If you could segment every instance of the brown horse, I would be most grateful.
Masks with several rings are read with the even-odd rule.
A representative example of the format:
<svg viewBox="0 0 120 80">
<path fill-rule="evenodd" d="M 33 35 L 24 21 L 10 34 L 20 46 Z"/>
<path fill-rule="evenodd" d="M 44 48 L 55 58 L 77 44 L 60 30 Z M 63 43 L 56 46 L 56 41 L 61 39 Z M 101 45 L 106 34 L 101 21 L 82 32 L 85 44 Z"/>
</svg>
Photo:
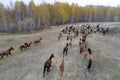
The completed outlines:
<svg viewBox="0 0 120 80">
<path fill-rule="evenodd" d="M 81 43 L 80 50 L 81 55 L 86 49 L 85 50 L 86 46 L 85 41 L 83 38 Z"/>
<path fill-rule="evenodd" d="M 59 70 L 62 74 L 61 73 L 61 78 L 63 76 L 64 68 L 64 60 L 63 58 L 61 65 L 59 66 Z"/>
<path fill-rule="evenodd" d="M 44 63 L 44 66 L 43 77 L 45 77 L 45 72 L 47 68 L 47 72 L 50 72 L 50 68 L 52 65 L 52 58 L 54 58 L 54 54 L 51 54 L 51 55 L 48 60 Z"/>
<path fill-rule="evenodd" d="M 27 42 L 23 45 L 26 45 L 27 48 L 31 48 L 32 42 L 32 41 L 28 43 Z"/>
<path fill-rule="evenodd" d="M 19 48 L 21 51 L 22 53 L 22 51 L 27 49 L 27 45 L 23 44 L 25 45 L 21 45 Z"/>
<path fill-rule="evenodd" d="M 33 42 L 35 46 L 36 45 L 38 44 L 41 43 L 42 38 L 42 36 L 40 39 L 36 40 Z"/>
<path fill-rule="evenodd" d="M 64 54 L 65 52 L 67 56 L 68 49 L 68 45 L 70 44 L 67 43 L 63 50 L 63 56 L 64 58 Z"/>
<path fill-rule="evenodd" d="M 28 48 L 31 48 L 32 42 L 32 41 L 28 43 Z"/>
<path fill-rule="evenodd" d="M 11 50 L 15 50 L 13 49 L 15 48 L 11 47 L 9 49 L 5 51 L 0 53 L 1 59 L 4 58 L 5 55 L 8 55 L 6 56 L 11 55 Z"/>
</svg>

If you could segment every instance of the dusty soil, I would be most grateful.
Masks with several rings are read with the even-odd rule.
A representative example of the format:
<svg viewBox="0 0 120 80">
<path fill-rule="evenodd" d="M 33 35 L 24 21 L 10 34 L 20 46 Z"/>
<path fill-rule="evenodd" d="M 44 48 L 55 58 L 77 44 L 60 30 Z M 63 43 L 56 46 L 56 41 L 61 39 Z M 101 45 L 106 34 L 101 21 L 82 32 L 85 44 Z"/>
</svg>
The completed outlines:
<svg viewBox="0 0 120 80">
<path fill-rule="evenodd" d="M 60 31 L 61 27 L 70 26 L 68 25 L 62 25 L 64 26 L 60 26 L 57 28 L 53 27 L 53 28 L 49 30 L 45 30 L 41 32 L 30 34 L 0 34 L 0 50 L 1 52 L 7 49 L 11 46 L 15 47 L 15 51 L 12 52 L 12 56 L 6 57 L 2 60 L 0 60 L 0 80 L 120 80 L 120 34 L 118 33 L 113 35 L 109 34 L 108 33 L 105 37 L 101 34 L 93 34 L 89 35 L 87 39 L 88 43 L 88 47 L 90 47 L 95 58 L 95 59 L 92 66 L 92 71 L 89 73 L 86 68 L 87 67 L 87 63 L 80 54 L 78 45 L 79 39 L 81 35 L 73 40 L 72 47 L 69 48 L 68 55 L 64 57 L 65 63 L 65 68 L 64 72 L 63 77 L 60 77 L 59 69 L 59 65 L 60 65 L 63 58 L 62 54 L 63 50 L 63 48 L 66 44 L 66 35 L 63 36 L 61 41 L 58 41 L 57 38 L 58 32 Z M 22 44 L 27 41 L 32 41 L 39 38 L 41 36 L 43 37 L 42 44 L 36 46 L 32 46 L 32 48 L 21 53 L 18 48 Z M 48 59 L 52 52 L 55 56 L 53 60 L 53 65 L 52 65 L 50 73 L 47 73 L 45 78 L 43 78 L 43 68 L 44 62 Z M 119 28 L 120 24 L 120 23 L 101 23 L 101 26 L 105 27 L 107 26 L 111 28 L 115 27 Z M 97 23 L 89 23 L 93 26 L 97 25 Z M 86 23 L 81 23 L 77 24 L 73 24 L 75 25 L 79 25 L 84 24 Z"/>
</svg>

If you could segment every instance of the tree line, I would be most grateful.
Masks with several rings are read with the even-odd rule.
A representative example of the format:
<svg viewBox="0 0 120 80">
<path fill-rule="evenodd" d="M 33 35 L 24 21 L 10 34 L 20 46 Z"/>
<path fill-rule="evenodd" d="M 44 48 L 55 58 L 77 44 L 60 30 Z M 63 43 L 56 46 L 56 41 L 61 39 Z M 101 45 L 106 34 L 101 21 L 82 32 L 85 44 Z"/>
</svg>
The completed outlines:
<svg viewBox="0 0 120 80">
<path fill-rule="evenodd" d="M 116 22 L 120 21 L 120 9 L 119 5 L 118 7 L 100 6 L 96 6 L 90 5 L 84 7 L 77 5 L 79 4 L 74 4 L 74 3 L 70 5 L 68 3 L 56 2 L 53 4 L 48 3 L 44 2 L 36 5 L 33 0 L 31 0 L 28 5 L 26 4 L 22 1 L 17 1 L 13 4 L 11 1 L 10 4 L 8 7 L 5 7 L 1 2 L 0 5 L 0 32 L 29 32 L 33 30 L 41 30 L 45 28 L 49 28 L 49 26 L 54 25 L 59 25 L 68 23 L 85 22 Z"/>
</svg>

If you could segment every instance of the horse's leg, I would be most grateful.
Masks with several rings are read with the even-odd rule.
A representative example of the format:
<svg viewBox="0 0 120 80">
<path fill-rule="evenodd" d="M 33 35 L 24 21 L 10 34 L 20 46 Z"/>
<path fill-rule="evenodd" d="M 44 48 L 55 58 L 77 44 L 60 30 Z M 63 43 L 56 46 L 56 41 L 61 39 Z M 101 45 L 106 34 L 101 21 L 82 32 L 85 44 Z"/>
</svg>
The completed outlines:
<svg viewBox="0 0 120 80">
<path fill-rule="evenodd" d="M 23 48 L 24 51 L 27 49 Z"/>
<path fill-rule="evenodd" d="M 92 60 L 89 60 L 87 68 L 90 73 L 91 66 L 92 64 Z"/>
<path fill-rule="evenodd" d="M 6 54 L 8 58 L 8 56 L 10 54 Z"/>
<path fill-rule="evenodd" d="M 46 67 L 44 65 L 43 77 L 44 79 L 45 75 Z"/>
<path fill-rule="evenodd" d="M 63 75 L 63 70 L 61 76 L 62 78 Z"/>
<path fill-rule="evenodd" d="M 9 53 L 10 55 L 11 57 L 11 52 Z"/>
<path fill-rule="evenodd" d="M 63 58 L 64 56 L 65 50 L 63 50 Z"/>
<path fill-rule="evenodd" d="M 21 53 L 23 50 L 23 48 L 21 48 Z"/>
<path fill-rule="evenodd" d="M 83 51 L 81 47 L 80 52 L 82 56 Z"/>
<path fill-rule="evenodd" d="M 0 54 L 0 61 L 2 59 Z"/>
<path fill-rule="evenodd" d="M 5 59 L 4 58 L 4 54 L 1 54 L 1 58 Z"/>
<path fill-rule="evenodd" d="M 47 72 L 49 72 L 49 68 L 47 68 Z"/>
<path fill-rule="evenodd" d="M 21 53 L 22 51 L 22 49 L 20 48 Z"/>
<path fill-rule="evenodd" d="M 49 67 L 49 71 L 50 73 L 50 69 Z"/>
<path fill-rule="evenodd" d="M 9 55 L 11 56 L 12 55 L 10 50 Z"/>
<path fill-rule="evenodd" d="M 65 51 L 66 53 L 67 56 L 67 50 Z"/>
<path fill-rule="evenodd" d="M 50 72 L 50 68 L 47 68 L 47 72 Z"/>
</svg>

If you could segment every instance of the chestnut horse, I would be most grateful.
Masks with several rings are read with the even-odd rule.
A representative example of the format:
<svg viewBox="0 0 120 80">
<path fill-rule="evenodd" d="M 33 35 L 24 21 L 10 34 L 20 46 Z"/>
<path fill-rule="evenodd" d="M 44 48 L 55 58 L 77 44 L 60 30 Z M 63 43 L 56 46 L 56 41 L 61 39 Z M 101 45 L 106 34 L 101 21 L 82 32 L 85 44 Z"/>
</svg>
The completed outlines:
<svg viewBox="0 0 120 80">
<path fill-rule="evenodd" d="M 48 60 L 44 63 L 44 66 L 43 77 L 45 77 L 45 72 L 47 68 L 47 72 L 50 72 L 50 68 L 52 65 L 52 58 L 54 58 L 54 54 L 51 54 L 51 55 Z"/>
<path fill-rule="evenodd" d="M 41 43 L 42 37 L 39 39 L 34 41 L 33 43 L 36 45 L 40 43 Z"/>
<path fill-rule="evenodd" d="M 61 65 L 59 66 L 59 70 L 62 74 L 61 73 L 61 78 L 63 76 L 64 68 L 64 60 L 63 58 Z"/>
<path fill-rule="evenodd" d="M 11 55 L 11 50 L 15 50 L 13 49 L 15 48 L 11 47 L 9 49 L 5 51 L 0 53 L 1 59 L 4 58 L 5 55 L 8 55 L 6 56 Z"/>
</svg>

